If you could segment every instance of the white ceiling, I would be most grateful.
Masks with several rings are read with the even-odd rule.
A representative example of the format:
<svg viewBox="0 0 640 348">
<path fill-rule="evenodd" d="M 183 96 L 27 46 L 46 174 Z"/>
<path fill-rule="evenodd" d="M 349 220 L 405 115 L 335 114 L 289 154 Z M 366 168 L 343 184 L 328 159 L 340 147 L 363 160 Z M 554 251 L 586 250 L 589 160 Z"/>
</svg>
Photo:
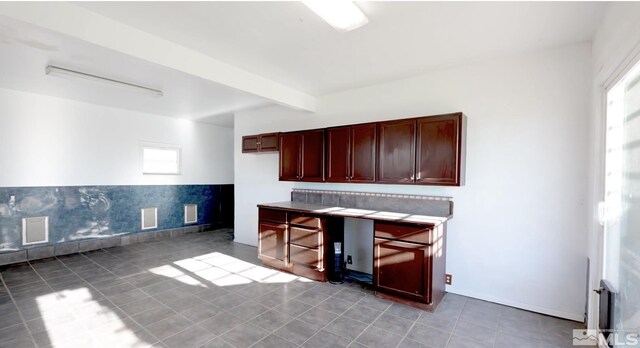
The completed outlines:
<svg viewBox="0 0 640 348">
<path fill-rule="evenodd" d="M 232 89 L 198 77 L 180 72 L 117 52 L 49 31 L 5 17 L 0 17 L 0 88 L 9 88 L 125 109 L 233 127 L 233 111 L 256 107 L 268 104 L 268 100 L 246 93 Z M 130 90 L 85 80 L 74 80 L 45 75 L 45 67 L 49 64 L 146 86 L 163 90 L 164 95 L 159 98 L 136 93 Z"/>
<path fill-rule="evenodd" d="M 0 29 L 0 88 L 10 88 L 120 108 L 232 127 L 234 111 L 262 106 L 274 102 L 310 110 L 315 96 L 413 76 L 433 70 L 501 56 L 522 53 L 581 42 L 590 41 L 606 7 L 606 3 L 586 2 L 356 2 L 370 19 L 369 24 L 352 32 L 339 33 L 299 2 L 109 2 L 1 4 Z M 50 64 L 163 90 L 165 96 L 156 98 L 89 81 L 64 79 L 45 75 L 43 70 Z M 196 65 L 201 68 L 216 66 L 213 70 L 184 68 Z M 237 86 L 228 81 L 245 83 Z"/>
<path fill-rule="evenodd" d="M 363 27 L 348 33 L 337 32 L 299 2 L 82 2 L 77 5 L 257 74 L 316 96 L 334 92 L 412 76 L 432 70 L 458 65 L 489 58 L 590 41 L 607 5 L 601 2 L 356 2 L 371 21 Z"/>
</svg>

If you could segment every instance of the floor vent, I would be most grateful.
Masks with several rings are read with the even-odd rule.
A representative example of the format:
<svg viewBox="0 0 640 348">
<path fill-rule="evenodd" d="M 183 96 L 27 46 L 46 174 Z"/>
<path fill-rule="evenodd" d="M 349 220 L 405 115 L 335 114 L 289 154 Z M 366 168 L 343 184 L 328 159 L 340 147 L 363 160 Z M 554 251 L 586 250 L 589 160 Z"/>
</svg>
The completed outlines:
<svg viewBox="0 0 640 348">
<path fill-rule="evenodd" d="M 28 218 L 22 218 L 22 244 L 25 245 L 38 244 L 43 243 L 47 243 L 49 239 L 49 222 L 48 217 L 32 217 Z"/>
<path fill-rule="evenodd" d="M 141 211 L 141 223 L 142 221 L 141 229 L 144 230 L 149 229 L 153 229 L 158 227 L 157 220 L 157 208 L 142 208 Z"/>
<path fill-rule="evenodd" d="M 185 224 L 192 224 L 197 223 L 198 218 L 197 217 L 197 204 L 185 204 L 184 207 L 184 215 L 185 221 L 184 219 Z"/>
</svg>

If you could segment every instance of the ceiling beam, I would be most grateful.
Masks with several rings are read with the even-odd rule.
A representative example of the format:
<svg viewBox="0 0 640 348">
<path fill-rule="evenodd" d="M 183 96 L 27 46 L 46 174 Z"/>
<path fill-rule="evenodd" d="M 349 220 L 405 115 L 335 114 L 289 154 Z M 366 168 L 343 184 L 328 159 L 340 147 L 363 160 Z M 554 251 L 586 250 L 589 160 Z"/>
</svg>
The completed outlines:
<svg viewBox="0 0 640 348">
<path fill-rule="evenodd" d="M 0 14 L 12 18 L 119 52 L 186 73 L 220 84 L 265 98 L 279 104 L 301 110 L 314 112 L 316 101 L 314 97 L 287 86 L 220 61 L 204 54 L 111 19 L 70 3 L 53 2 L 39 3 L 0 2 Z"/>
</svg>

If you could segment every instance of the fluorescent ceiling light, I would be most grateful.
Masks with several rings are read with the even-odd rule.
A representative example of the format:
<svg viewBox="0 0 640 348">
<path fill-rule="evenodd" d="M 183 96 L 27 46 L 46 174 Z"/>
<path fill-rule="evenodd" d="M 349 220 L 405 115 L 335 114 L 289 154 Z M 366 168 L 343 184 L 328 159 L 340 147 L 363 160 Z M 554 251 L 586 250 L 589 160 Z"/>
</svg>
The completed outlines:
<svg viewBox="0 0 640 348">
<path fill-rule="evenodd" d="M 350 0 L 307 0 L 302 2 L 330 25 L 340 32 L 347 32 L 358 28 L 368 23 L 368 19 L 360 9 Z"/>
<path fill-rule="evenodd" d="M 130 83 L 90 74 L 50 65 L 46 67 L 46 74 L 54 76 L 65 77 L 78 78 L 119 87 L 144 93 L 155 97 L 159 97 L 163 96 L 163 91 L 155 89 Z"/>
</svg>

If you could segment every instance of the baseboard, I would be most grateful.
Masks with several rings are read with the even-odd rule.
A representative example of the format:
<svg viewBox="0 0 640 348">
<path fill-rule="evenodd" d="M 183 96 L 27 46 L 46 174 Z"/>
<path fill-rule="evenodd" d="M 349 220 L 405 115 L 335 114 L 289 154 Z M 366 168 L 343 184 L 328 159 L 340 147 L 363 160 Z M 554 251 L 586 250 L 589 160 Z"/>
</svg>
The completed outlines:
<svg viewBox="0 0 640 348">
<path fill-rule="evenodd" d="M 31 247 L 16 251 L 0 253 L 0 266 L 8 265 L 47 258 L 84 252 L 118 246 L 122 246 L 151 241 L 174 238 L 187 234 L 207 231 L 222 228 L 221 224 L 203 224 L 201 225 L 192 225 L 178 228 L 132 233 L 109 236 L 101 238 L 89 238 L 68 242 Z"/>
<path fill-rule="evenodd" d="M 538 313 L 579 322 L 584 322 L 584 314 L 571 313 L 533 305 L 521 303 L 516 301 L 506 300 L 487 295 L 464 291 L 452 291 L 447 288 L 447 292 L 477 299 L 512 307 Z"/>
</svg>

